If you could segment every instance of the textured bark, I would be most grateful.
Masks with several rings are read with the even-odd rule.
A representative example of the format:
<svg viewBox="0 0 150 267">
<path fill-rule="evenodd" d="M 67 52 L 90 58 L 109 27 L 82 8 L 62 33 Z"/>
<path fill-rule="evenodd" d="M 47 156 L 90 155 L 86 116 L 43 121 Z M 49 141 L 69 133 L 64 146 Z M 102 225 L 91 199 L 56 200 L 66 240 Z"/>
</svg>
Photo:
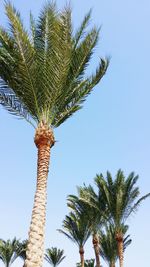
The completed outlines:
<svg viewBox="0 0 150 267">
<path fill-rule="evenodd" d="M 80 247 L 79 251 L 80 255 L 81 267 L 84 267 L 84 248 L 82 247 Z"/>
<path fill-rule="evenodd" d="M 100 249 L 98 236 L 95 234 L 93 234 L 93 241 L 92 239 L 95 254 L 96 263 L 96 267 L 100 267 Z"/>
<path fill-rule="evenodd" d="M 46 210 L 47 188 L 47 180 L 49 167 L 50 153 L 50 148 L 54 143 L 54 139 L 52 130 L 48 126 L 43 123 L 40 123 L 36 131 L 34 140 L 36 145 L 38 149 L 37 176 L 37 183 L 34 201 L 34 206 L 33 206 L 31 222 L 29 232 L 29 236 L 26 253 L 26 258 L 24 266 L 27 267 L 41 267 L 43 263 L 44 251 L 44 238 L 45 230 Z"/>
<path fill-rule="evenodd" d="M 123 267 L 123 262 L 124 258 L 123 253 L 123 237 L 122 233 L 117 233 L 116 236 L 116 238 L 118 250 L 119 263 L 120 267 Z"/>
<path fill-rule="evenodd" d="M 115 263 L 113 262 L 111 262 L 110 265 L 110 267 L 115 267 Z"/>
</svg>

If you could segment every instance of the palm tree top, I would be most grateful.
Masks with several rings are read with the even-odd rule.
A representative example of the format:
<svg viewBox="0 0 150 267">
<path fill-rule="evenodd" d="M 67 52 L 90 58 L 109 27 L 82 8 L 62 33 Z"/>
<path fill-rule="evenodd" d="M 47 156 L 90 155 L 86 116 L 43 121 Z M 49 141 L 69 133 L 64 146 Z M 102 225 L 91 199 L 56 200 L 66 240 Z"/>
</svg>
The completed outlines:
<svg viewBox="0 0 150 267">
<path fill-rule="evenodd" d="M 83 213 L 77 214 L 73 212 L 70 212 L 65 218 L 62 225 L 63 229 L 64 230 L 59 229 L 58 231 L 61 233 L 62 233 L 67 237 L 73 242 L 77 244 L 79 247 L 83 247 L 85 244 L 91 233 L 91 229 L 90 228 L 91 224 L 92 223 L 87 221 L 87 217 L 86 214 Z"/>
<path fill-rule="evenodd" d="M 101 59 L 95 73 L 89 76 L 86 75 L 86 71 L 98 40 L 100 30 L 94 27 L 86 33 L 86 31 L 91 15 L 91 11 L 85 16 L 79 28 L 74 34 L 73 32 L 71 18 L 71 10 L 69 6 L 64 8 L 62 11 L 58 11 L 56 3 L 48 1 L 42 10 L 36 22 L 32 15 L 30 17 L 30 32 L 25 29 L 19 12 L 13 6 L 10 2 L 5 2 L 5 8 L 9 23 L 9 28 L 0 27 L 0 103 L 12 114 L 24 118 L 31 123 L 36 124 L 43 121 L 52 127 L 57 127 L 78 110 L 82 108 L 82 104 L 95 85 L 97 85 L 107 70 L 109 59 Z"/>
<path fill-rule="evenodd" d="M 19 240 L 18 241 L 15 237 L 13 240 L 9 240 L 9 239 L 6 241 L 2 239 L 0 239 L 0 260 L 2 260 L 6 267 L 8 267 L 15 261 L 18 256 L 18 252 Z"/>
<path fill-rule="evenodd" d="M 119 169 L 114 180 L 113 179 L 109 171 L 108 173 L 107 171 L 106 180 L 102 174 L 96 176 L 95 181 L 96 184 L 99 188 L 103 196 L 103 199 L 106 201 L 109 211 L 111 211 L 111 218 L 113 222 L 118 228 L 122 226 L 125 222 L 132 212 L 136 212 L 139 206 L 143 200 L 150 196 L 150 193 L 147 194 L 143 196 L 138 199 L 140 192 L 139 187 L 135 185 L 139 178 L 139 176 L 134 174 L 134 172 L 131 172 L 126 178 L 122 170 L 120 169 Z"/>
<path fill-rule="evenodd" d="M 58 249 L 57 247 L 54 247 L 46 249 L 45 260 L 51 264 L 51 265 L 55 267 L 61 263 L 66 256 L 64 256 L 64 250 Z"/>
</svg>

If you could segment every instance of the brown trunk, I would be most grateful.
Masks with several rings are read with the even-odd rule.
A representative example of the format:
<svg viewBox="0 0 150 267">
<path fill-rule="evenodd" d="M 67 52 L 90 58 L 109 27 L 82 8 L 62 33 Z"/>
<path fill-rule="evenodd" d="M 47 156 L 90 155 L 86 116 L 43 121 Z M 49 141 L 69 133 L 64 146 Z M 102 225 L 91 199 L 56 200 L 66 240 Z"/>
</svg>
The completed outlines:
<svg viewBox="0 0 150 267">
<path fill-rule="evenodd" d="M 50 153 L 50 148 L 54 143 L 54 139 L 52 130 L 48 126 L 43 123 L 40 123 L 36 131 L 35 138 L 35 143 L 38 149 L 37 175 L 37 183 L 34 201 L 34 206 L 33 206 L 31 222 L 29 232 L 29 236 L 26 253 L 26 258 L 24 266 L 27 267 L 41 267 L 43 263 L 44 251 L 44 238 L 45 230 L 46 210 L 47 188 L 47 180 L 49 167 Z"/>
<path fill-rule="evenodd" d="M 122 233 L 117 233 L 116 236 L 117 245 L 118 249 L 118 254 L 120 267 L 123 267 L 123 259 L 124 261 L 123 252 L 123 237 Z"/>
<path fill-rule="evenodd" d="M 92 239 L 95 254 L 96 263 L 96 267 L 100 267 L 100 249 L 98 236 L 95 234 L 93 234 L 93 241 Z"/>
<path fill-rule="evenodd" d="M 110 265 L 110 267 L 115 267 L 115 263 L 113 262 L 111 262 Z"/>
<path fill-rule="evenodd" d="M 80 255 L 81 267 L 84 267 L 84 248 L 82 247 L 80 247 L 79 251 Z"/>
</svg>

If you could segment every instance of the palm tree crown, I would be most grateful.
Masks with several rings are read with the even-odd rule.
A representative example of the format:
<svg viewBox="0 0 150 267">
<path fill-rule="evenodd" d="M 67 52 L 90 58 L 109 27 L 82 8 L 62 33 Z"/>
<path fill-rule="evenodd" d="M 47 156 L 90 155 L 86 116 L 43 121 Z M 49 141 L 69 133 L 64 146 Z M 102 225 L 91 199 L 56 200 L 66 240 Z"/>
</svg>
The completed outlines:
<svg viewBox="0 0 150 267">
<path fill-rule="evenodd" d="M 19 254 L 19 249 L 18 251 L 19 243 L 19 239 L 18 241 L 15 237 L 12 241 L 10 240 L 4 241 L 6 240 L 0 239 L 0 260 L 2 260 L 2 261 L 5 265 L 5 267 L 7 267 L 11 266 L 11 264 L 15 261 Z"/>
<path fill-rule="evenodd" d="M 62 225 L 64 230 L 59 229 L 59 232 L 62 233 L 69 238 L 72 242 L 76 243 L 79 247 L 83 247 L 85 244 L 90 235 L 91 231 L 90 229 L 91 223 L 90 221 L 88 224 L 86 214 L 82 213 L 83 214 L 76 214 L 72 212 L 70 212 L 70 214 L 66 216 L 65 220 L 63 221 L 63 225 Z"/>
<path fill-rule="evenodd" d="M 85 72 L 97 43 L 100 30 L 94 27 L 85 35 L 85 30 L 91 17 L 91 11 L 87 14 L 78 30 L 73 34 L 71 19 L 71 11 L 70 7 L 66 7 L 63 11 L 58 12 L 55 2 L 48 2 L 43 9 L 36 23 L 32 15 L 30 17 L 30 33 L 25 29 L 18 11 L 8 2 L 5 4 L 6 14 L 9 20 L 10 27 L 7 30 L 0 26 L 0 103 L 11 113 L 24 118 L 28 121 L 38 123 L 43 121 L 48 125 L 52 127 L 57 127 L 74 113 L 82 107 L 82 103 L 95 85 L 98 84 L 102 77 L 105 73 L 108 66 L 109 59 L 101 59 L 98 67 L 93 75 L 86 77 Z"/>
<path fill-rule="evenodd" d="M 54 267 L 55 267 L 61 263 L 65 257 L 64 254 L 64 250 L 57 249 L 56 247 L 51 247 L 53 248 L 48 249 L 50 248 L 46 249 L 45 260 L 49 263 Z"/>
<path fill-rule="evenodd" d="M 134 174 L 134 172 L 130 173 L 126 179 L 123 172 L 124 171 L 118 170 L 115 180 L 113 180 L 111 174 L 107 171 L 106 181 L 102 174 L 96 176 L 95 181 L 101 192 L 106 203 L 111 216 L 110 219 L 115 226 L 119 228 L 123 225 L 131 214 L 131 213 L 136 211 L 139 206 L 141 202 L 149 196 L 150 196 L 150 193 L 147 194 L 138 199 L 138 198 L 140 194 L 139 187 L 135 186 L 139 176 Z"/>
</svg>

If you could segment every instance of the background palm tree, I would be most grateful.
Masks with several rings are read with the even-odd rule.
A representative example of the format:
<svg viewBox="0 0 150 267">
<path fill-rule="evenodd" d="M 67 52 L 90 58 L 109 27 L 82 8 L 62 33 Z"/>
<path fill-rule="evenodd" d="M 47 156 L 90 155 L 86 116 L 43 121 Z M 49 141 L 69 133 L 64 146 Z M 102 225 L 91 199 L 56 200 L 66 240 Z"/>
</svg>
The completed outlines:
<svg viewBox="0 0 150 267">
<path fill-rule="evenodd" d="M 89 237 L 91 233 L 90 228 L 91 223 L 87 221 L 87 217 L 85 213 L 75 214 L 77 213 L 70 212 L 69 216 L 66 216 L 65 221 L 64 219 L 63 224 L 62 226 L 64 230 L 59 229 L 58 231 L 61 233 L 62 233 L 79 247 L 79 251 L 81 264 L 81 267 L 84 267 L 84 246 Z"/>
<path fill-rule="evenodd" d="M 91 260 L 85 260 L 84 267 L 95 267 L 95 260 L 93 259 L 89 259 Z M 76 265 L 77 267 L 81 267 L 81 263 L 77 263 Z"/>
<path fill-rule="evenodd" d="M 61 263 L 65 257 L 64 254 L 64 250 L 61 250 L 55 247 L 50 248 L 46 249 L 45 260 L 49 263 L 54 267 L 55 267 Z"/>
<path fill-rule="evenodd" d="M 13 240 L 8 240 L 6 241 L 2 239 L 0 239 L 0 260 L 4 263 L 5 267 L 10 267 L 11 265 L 16 259 L 19 255 L 18 251 L 19 239 L 18 241 L 15 237 Z"/>
<path fill-rule="evenodd" d="M 126 179 L 123 172 L 124 171 L 118 170 L 117 175 L 116 173 L 116 178 L 113 180 L 111 175 L 108 171 L 106 177 L 106 181 L 102 174 L 96 176 L 95 180 L 96 184 L 99 188 L 103 196 L 103 198 L 107 205 L 110 215 L 109 221 L 115 226 L 115 237 L 117 242 L 120 267 L 123 267 L 123 239 L 124 235 L 122 226 L 125 225 L 126 220 L 127 220 L 132 213 L 135 212 L 143 200 L 150 196 L 150 193 L 149 193 L 138 199 L 138 198 L 140 194 L 139 187 L 135 186 L 138 179 L 138 175 L 135 176 L 134 172 L 130 173 L 128 177 Z"/>
<path fill-rule="evenodd" d="M 25 261 L 26 257 L 26 252 L 28 240 L 24 240 L 21 242 L 19 242 L 18 247 L 18 253 L 20 258 L 24 261 Z"/>
<path fill-rule="evenodd" d="M 115 227 L 112 225 L 106 225 L 105 228 L 105 230 L 100 230 L 100 254 L 104 260 L 108 263 L 109 267 L 115 267 L 115 264 L 118 258 L 118 253 L 117 242 L 115 236 Z M 130 239 L 128 234 L 123 240 L 123 250 L 125 250 L 128 245 L 131 244 L 132 240 Z M 127 232 L 128 226 L 122 226 L 122 232 L 125 234 Z"/>
<path fill-rule="evenodd" d="M 78 196 L 73 195 L 69 195 L 68 197 L 68 201 L 67 205 L 78 214 L 82 213 L 86 214 L 87 219 L 85 223 L 88 222 L 86 223 L 92 222 L 89 226 L 89 230 L 91 231 L 93 247 L 94 249 L 96 261 L 96 267 L 100 267 L 100 257 L 99 253 L 100 249 L 99 244 L 99 229 L 104 223 L 106 219 L 106 206 L 101 196 L 101 192 L 99 189 L 98 193 L 96 193 L 91 185 L 88 186 L 88 187 L 84 185 L 83 187 L 77 187 L 78 195 Z"/>
<path fill-rule="evenodd" d="M 86 33 L 86 28 L 90 19 L 91 11 L 87 14 L 78 30 L 73 34 L 72 28 L 70 7 L 66 7 L 62 11 L 58 11 L 55 3 L 47 2 L 40 14 L 36 23 L 31 14 L 30 22 L 31 30 L 29 35 L 22 22 L 19 12 L 12 6 L 10 2 L 6 2 L 5 8 L 9 23 L 7 30 L 0 26 L 0 103 L 12 114 L 23 118 L 36 128 L 35 136 L 34 140 L 38 150 L 38 157 L 37 184 L 35 196 L 26 254 L 25 266 L 28 267 L 34 266 L 38 267 L 42 266 L 44 254 L 44 231 L 45 227 L 47 179 L 49 167 L 50 151 L 55 142 L 54 138 L 53 129 L 61 124 L 78 110 L 82 108 L 83 102 L 95 85 L 97 85 L 107 70 L 108 64 L 108 60 L 101 59 L 96 72 L 89 77 L 85 76 L 85 72 L 88 66 L 99 36 L 99 29 L 93 27 L 90 31 Z"/>
</svg>

